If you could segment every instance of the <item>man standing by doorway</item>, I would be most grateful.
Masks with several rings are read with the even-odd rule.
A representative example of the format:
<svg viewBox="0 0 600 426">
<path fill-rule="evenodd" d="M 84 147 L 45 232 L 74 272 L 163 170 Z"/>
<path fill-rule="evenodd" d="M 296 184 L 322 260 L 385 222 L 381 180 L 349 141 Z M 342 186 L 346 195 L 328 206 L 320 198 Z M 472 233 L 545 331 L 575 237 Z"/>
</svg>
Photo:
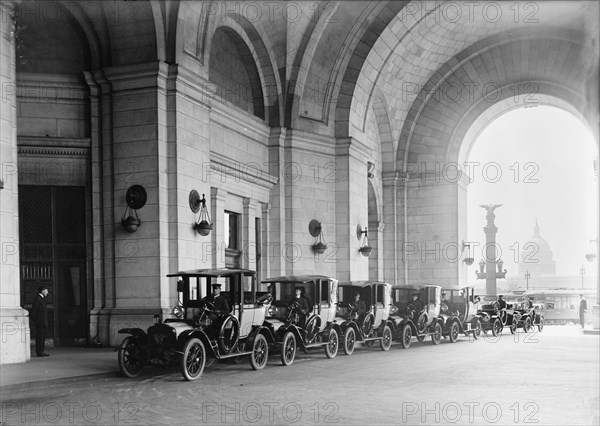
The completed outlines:
<svg viewBox="0 0 600 426">
<path fill-rule="evenodd" d="M 580 322 L 582 329 L 585 328 L 585 315 L 587 308 L 587 301 L 583 298 L 583 294 L 580 294 L 580 299 L 579 312 Z"/>
<path fill-rule="evenodd" d="M 35 326 L 35 335 L 36 353 L 37 357 L 49 356 L 49 354 L 45 353 L 45 341 L 48 324 L 46 301 L 46 297 L 48 294 L 48 288 L 42 285 L 39 289 L 39 294 L 35 296 L 33 300 L 31 316 L 33 323 Z"/>
</svg>

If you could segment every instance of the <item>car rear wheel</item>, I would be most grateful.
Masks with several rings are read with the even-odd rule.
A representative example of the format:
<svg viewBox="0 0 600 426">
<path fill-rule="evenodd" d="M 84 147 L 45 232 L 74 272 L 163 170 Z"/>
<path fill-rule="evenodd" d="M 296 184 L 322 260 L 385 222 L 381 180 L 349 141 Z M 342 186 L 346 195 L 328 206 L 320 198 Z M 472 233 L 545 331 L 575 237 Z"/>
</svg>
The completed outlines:
<svg viewBox="0 0 600 426">
<path fill-rule="evenodd" d="M 454 343 L 459 340 L 460 328 L 457 322 L 453 322 L 450 328 L 449 337 L 450 343 Z"/>
<path fill-rule="evenodd" d="M 250 364 L 253 370 L 258 370 L 263 369 L 267 363 L 268 359 L 268 344 L 266 339 L 264 335 L 258 334 L 254 340 L 252 351 L 249 358 Z"/>
<path fill-rule="evenodd" d="M 495 337 L 500 334 L 501 334 L 503 327 L 501 320 L 498 318 L 497 317 L 492 325 L 492 335 Z"/>
<path fill-rule="evenodd" d="M 390 327 L 386 324 L 383 329 L 381 341 L 380 339 L 380 346 L 383 351 L 387 351 L 391 348 L 392 340 L 392 333 Z"/>
<path fill-rule="evenodd" d="M 348 327 L 345 331 L 343 336 L 344 344 L 343 348 L 346 355 L 351 355 L 353 352 L 355 348 L 356 340 L 356 334 L 353 328 L 352 327 Z"/>
<path fill-rule="evenodd" d="M 196 380 L 202 374 L 206 361 L 206 353 L 205 348 L 201 340 L 197 338 L 192 338 L 185 343 L 183 350 L 183 354 L 181 358 L 181 371 L 184 378 L 189 381 Z"/>
<path fill-rule="evenodd" d="M 401 341 L 400 339 L 401 347 L 405 349 L 410 347 L 411 340 L 412 334 L 412 330 L 409 324 L 405 324 L 402 329 L 401 334 Z"/>
<path fill-rule="evenodd" d="M 333 358 L 337 355 L 338 349 L 338 344 L 339 342 L 338 335 L 335 329 L 331 328 L 329 331 L 327 344 L 325 346 L 325 353 L 328 359 L 329 358 Z"/>
<path fill-rule="evenodd" d="M 477 340 L 480 336 L 481 338 L 482 331 L 481 322 L 478 320 L 473 320 L 472 324 L 472 328 L 473 332 L 472 334 L 474 339 Z"/>
<path fill-rule="evenodd" d="M 143 367 L 142 351 L 140 345 L 134 337 L 130 336 L 124 339 L 120 346 L 118 353 L 118 363 L 120 371 L 124 376 L 131 378 L 137 377 L 140 374 Z"/>
<path fill-rule="evenodd" d="M 281 362 L 284 366 L 288 366 L 292 364 L 295 358 L 296 352 L 296 338 L 292 332 L 289 331 L 285 333 L 283 339 L 281 353 Z"/>
<path fill-rule="evenodd" d="M 435 324 L 435 325 L 433 334 L 431 336 L 433 345 L 437 345 L 441 342 L 442 336 L 442 326 L 438 323 Z"/>
<path fill-rule="evenodd" d="M 538 331 L 541 332 L 543 330 L 544 326 L 544 318 L 542 318 L 540 317 L 538 325 Z"/>
</svg>

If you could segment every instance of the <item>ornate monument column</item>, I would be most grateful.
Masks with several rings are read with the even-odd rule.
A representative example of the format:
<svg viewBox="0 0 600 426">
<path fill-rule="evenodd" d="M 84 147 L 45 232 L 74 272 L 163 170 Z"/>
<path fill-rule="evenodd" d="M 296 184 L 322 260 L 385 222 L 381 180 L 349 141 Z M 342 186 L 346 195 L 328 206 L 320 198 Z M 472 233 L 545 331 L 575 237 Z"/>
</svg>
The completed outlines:
<svg viewBox="0 0 600 426">
<path fill-rule="evenodd" d="M 486 294 L 491 295 L 497 295 L 497 290 L 496 279 L 504 279 L 507 271 L 506 269 L 502 270 L 503 261 L 499 259 L 496 259 L 496 245 L 495 238 L 498 228 L 495 226 L 494 221 L 495 217 L 494 210 L 502 205 L 495 204 L 493 205 L 479 205 L 487 210 L 486 220 L 487 218 L 487 225 L 483 228 L 486 235 L 486 244 L 485 248 L 486 258 L 479 263 L 480 267 L 480 271 L 476 271 L 477 279 L 486 279 Z M 498 270 L 496 272 L 496 266 Z"/>
</svg>

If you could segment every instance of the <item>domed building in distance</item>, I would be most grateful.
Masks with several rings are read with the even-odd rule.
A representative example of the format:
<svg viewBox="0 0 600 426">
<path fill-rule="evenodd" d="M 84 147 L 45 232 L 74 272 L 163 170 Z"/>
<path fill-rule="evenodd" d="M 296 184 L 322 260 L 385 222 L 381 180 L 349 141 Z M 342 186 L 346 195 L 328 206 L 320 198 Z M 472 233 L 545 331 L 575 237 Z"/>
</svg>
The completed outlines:
<svg viewBox="0 0 600 426">
<path fill-rule="evenodd" d="M 538 277 L 556 275 L 556 263 L 553 256 L 553 253 L 548 242 L 540 235 L 540 230 L 537 219 L 536 220 L 533 235 L 523 247 L 520 257 L 518 268 L 519 275 L 524 276 L 528 271 L 530 275 Z"/>
</svg>

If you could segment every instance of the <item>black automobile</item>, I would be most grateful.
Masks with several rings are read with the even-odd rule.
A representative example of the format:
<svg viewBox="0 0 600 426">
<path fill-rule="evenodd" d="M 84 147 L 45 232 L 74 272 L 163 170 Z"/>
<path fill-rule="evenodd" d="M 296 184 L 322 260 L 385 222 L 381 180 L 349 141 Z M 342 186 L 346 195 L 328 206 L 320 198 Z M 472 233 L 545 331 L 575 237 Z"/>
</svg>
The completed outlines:
<svg viewBox="0 0 600 426">
<path fill-rule="evenodd" d="M 256 370 L 262 369 L 266 365 L 269 351 L 269 333 L 263 324 L 272 297 L 266 292 L 261 293 L 256 291 L 256 273 L 250 270 L 240 269 L 198 269 L 169 274 L 168 277 L 177 278 L 178 305 L 173 308 L 173 318 L 167 319 L 163 322 L 159 314 L 155 316 L 156 324 L 148 328 L 146 332 L 139 328 L 120 329 L 118 333 L 129 334 L 122 342 L 118 350 L 118 362 L 121 373 L 128 377 L 138 376 L 145 364 L 165 365 L 179 364 L 183 377 L 187 380 L 195 380 L 201 375 L 207 363 L 219 359 L 233 358 L 238 360 L 244 356 L 248 356 L 251 367 Z M 214 298 L 210 292 L 214 286 L 221 289 L 220 295 Z M 215 310 L 215 305 L 228 306 L 228 310 Z"/>
<path fill-rule="evenodd" d="M 501 334 L 505 325 L 510 325 L 508 312 L 506 308 L 501 308 L 497 300 L 497 296 L 491 295 L 475 296 L 475 304 L 478 308 L 478 314 L 480 314 L 482 330 L 486 335 L 491 330 L 493 337 Z"/>
<path fill-rule="evenodd" d="M 450 342 L 456 342 L 461 333 L 468 336 L 471 335 L 475 340 L 481 336 L 482 330 L 481 320 L 475 300 L 474 287 L 465 287 L 461 288 L 442 288 L 442 299 L 440 309 L 440 316 L 444 319 L 443 331 L 443 335 L 448 338 Z"/>
<path fill-rule="evenodd" d="M 511 333 L 515 333 L 519 327 L 525 332 L 528 332 L 532 330 L 535 325 L 541 333 L 544 326 L 544 316 L 539 309 L 537 310 L 527 296 L 519 295 L 520 296 L 507 296 L 506 300 L 507 308 L 507 326 L 509 326 Z"/>
<path fill-rule="evenodd" d="M 346 355 L 352 354 L 357 343 L 364 343 L 370 346 L 375 342 L 379 342 L 381 349 L 387 351 L 391 348 L 394 326 L 393 321 L 390 320 L 391 300 L 391 284 L 379 281 L 353 281 L 355 282 L 340 283 L 338 287 L 338 310 L 336 320 L 340 325 L 343 334 L 342 343 L 343 350 Z"/>
<path fill-rule="evenodd" d="M 395 329 L 394 336 L 394 340 L 398 340 L 403 348 L 409 348 L 412 336 L 415 336 L 420 343 L 428 336 L 431 336 L 432 343 L 436 345 L 440 343 L 443 335 L 443 320 L 440 316 L 441 290 L 441 286 L 431 285 L 427 285 L 420 288 L 402 286 L 392 286 L 393 303 L 395 307 L 392 311 L 392 319 Z"/>
<path fill-rule="evenodd" d="M 273 299 L 272 303 L 268 310 L 265 325 L 276 348 L 280 350 L 281 364 L 288 366 L 294 361 L 298 347 L 306 351 L 312 348 L 323 347 L 327 357 L 332 358 L 337 355 L 341 328 L 335 321 L 335 317 L 337 306 L 337 291 L 338 281 L 330 277 L 318 275 L 300 275 L 298 276 L 286 276 L 270 278 L 263 281 Z"/>
</svg>

